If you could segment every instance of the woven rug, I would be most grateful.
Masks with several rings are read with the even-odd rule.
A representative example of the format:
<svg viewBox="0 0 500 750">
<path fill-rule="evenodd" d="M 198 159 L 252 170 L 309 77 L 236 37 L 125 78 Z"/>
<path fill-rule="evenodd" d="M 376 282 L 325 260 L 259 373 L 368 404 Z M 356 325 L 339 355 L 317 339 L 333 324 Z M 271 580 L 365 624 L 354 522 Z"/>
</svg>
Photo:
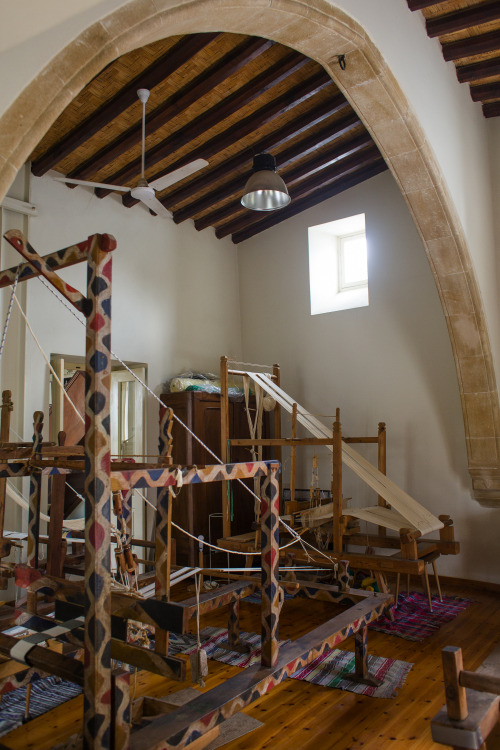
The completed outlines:
<svg viewBox="0 0 500 750">
<path fill-rule="evenodd" d="M 322 655 L 300 670 L 290 676 L 294 679 L 303 680 L 324 686 L 335 688 L 373 697 L 386 698 L 393 698 L 404 683 L 407 675 L 413 665 L 403 661 L 368 655 L 368 669 L 371 675 L 383 681 L 381 685 L 377 687 L 368 686 L 351 681 L 347 677 L 355 671 L 355 653 L 335 649 L 327 654 Z"/>
<path fill-rule="evenodd" d="M 77 696 L 82 692 L 81 688 L 73 683 L 61 680 L 53 676 L 48 676 L 31 683 L 29 719 L 34 718 Z M 4 695 L 0 705 L 0 737 L 24 723 L 26 699 L 26 687 L 22 687 Z"/>
<path fill-rule="evenodd" d="M 398 597 L 398 607 L 394 609 L 394 622 L 383 616 L 368 626 L 372 629 L 409 640 L 422 641 L 429 637 L 444 624 L 452 620 L 472 603 L 472 600 L 455 597 L 443 596 L 442 603 L 437 595 L 432 597 L 432 612 L 430 612 L 427 595 L 416 592 L 400 593 Z"/>
<path fill-rule="evenodd" d="M 240 643 L 248 643 L 251 647 L 251 651 L 247 653 L 241 653 L 221 648 L 220 644 L 227 641 L 227 629 L 211 627 L 206 627 L 200 631 L 200 641 L 209 658 L 234 666 L 245 668 L 260 662 L 261 654 L 261 636 L 257 634 L 240 631 Z M 195 645 L 186 649 L 182 653 L 189 654 L 194 653 L 197 649 L 195 636 Z M 289 641 L 280 641 L 280 647 Z"/>
</svg>

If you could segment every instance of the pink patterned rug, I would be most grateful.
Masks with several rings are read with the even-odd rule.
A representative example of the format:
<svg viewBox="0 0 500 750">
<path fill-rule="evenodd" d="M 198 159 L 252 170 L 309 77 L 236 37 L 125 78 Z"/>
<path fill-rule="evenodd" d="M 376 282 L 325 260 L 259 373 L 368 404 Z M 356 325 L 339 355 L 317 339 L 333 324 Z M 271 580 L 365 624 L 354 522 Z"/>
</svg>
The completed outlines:
<svg viewBox="0 0 500 750">
<path fill-rule="evenodd" d="M 398 595 L 398 607 L 394 609 L 394 619 L 392 623 L 385 615 L 369 625 L 371 629 L 415 641 L 422 641 L 429 637 L 444 624 L 452 620 L 472 603 L 472 600 L 457 597 L 443 596 L 442 603 L 437 595 L 432 597 L 432 612 L 430 612 L 427 596 L 423 593 L 411 592 Z"/>
</svg>

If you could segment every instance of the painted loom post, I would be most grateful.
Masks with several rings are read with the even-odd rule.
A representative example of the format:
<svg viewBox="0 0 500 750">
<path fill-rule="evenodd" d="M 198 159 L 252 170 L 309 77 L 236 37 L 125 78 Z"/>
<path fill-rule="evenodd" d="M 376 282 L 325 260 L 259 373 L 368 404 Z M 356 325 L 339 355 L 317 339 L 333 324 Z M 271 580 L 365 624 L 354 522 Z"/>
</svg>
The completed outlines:
<svg viewBox="0 0 500 750">
<path fill-rule="evenodd" d="M 30 484 L 27 545 L 27 564 L 34 568 L 38 568 L 39 552 L 40 516 L 41 488 L 41 473 L 37 472 L 32 472 L 30 476 Z M 37 410 L 34 414 L 34 428 L 32 454 L 33 457 L 39 457 L 43 438 L 43 425 L 44 413 Z M 29 592 L 27 598 L 27 610 L 35 614 L 37 610 L 37 594 Z"/>
<path fill-rule="evenodd" d="M 86 334 L 85 431 L 85 536 L 86 549 L 85 570 L 85 623 L 84 720 L 83 733 L 85 750 L 103 750 L 111 747 L 111 698 L 112 692 L 110 650 L 111 634 L 110 599 L 111 582 L 110 573 L 110 511 L 111 497 L 110 474 L 110 386 L 111 364 L 111 302 L 112 252 L 117 242 L 109 235 L 94 235 L 90 244 L 88 259 L 87 299 L 85 309 L 87 319 Z"/>
<path fill-rule="evenodd" d="M 170 593 L 171 552 L 171 529 L 172 497 L 170 487 L 163 487 L 157 491 L 157 505 L 155 527 L 155 595 L 168 600 Z M 159 437 L 159 464 L 164 466 L 171 465 L 173 410 L 166 407 L 160 407 Z M 155 650 L 163 655 L 168 655 L 168 631 L 156 627 L 155 640 Z"/>
<path fill-rule="evenodd" d="M 262 639 L 261 662 L 262 666 L 273 667 L 277 662 L 279 654 L 278 629 L 279 621 L 279 588 L 278 584 L 279 562 L 279 463 L 269 464 L 269 474 L 261 500 L 261 532 L 262 604 L 261 616 L 262 624 Z"/>
</svg>

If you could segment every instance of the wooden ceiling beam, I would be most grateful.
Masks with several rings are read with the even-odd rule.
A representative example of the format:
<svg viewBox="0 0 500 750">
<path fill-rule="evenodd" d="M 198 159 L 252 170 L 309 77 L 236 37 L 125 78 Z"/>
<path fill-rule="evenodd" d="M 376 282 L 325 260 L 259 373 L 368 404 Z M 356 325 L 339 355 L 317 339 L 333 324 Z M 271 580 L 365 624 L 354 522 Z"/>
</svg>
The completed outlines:
<svg viewBox="0 0 500 750">
<path fill-rule="evenodd" d="M 312 133 L 302 140 L 294 142 L 291 146 L 280 153 L 278 157 L 280 171 L 290 162 L 297 157 L 302 157 L 332 141 L 361 124 L 359 117 L 355 113 L 351 113 L 334 124 L 330 123 L 325 127 Z M 214 199 L 213 190 L 200 197 L 173 213 L 173 219 L 176 224 L 195 216 L 213 205 Z M 223 174 L 232 174 L 236 167 L 240 167 L 262 149 L 258 147 L 262 142 L 263 150 L 269 150 L 269 144 L 275 139 L 267 138 L 238 154 L 238 163 L 230 168 L 225 163 Z M 242 188 L 244 182 L 240 173 L 237 176 L 222 185 L 217 185 L 217 203 L 223 200 Z M 200 185 L 196 182 L 191 188 L 198 196 L 201 191 Z M 166 200 L 162 198 L 161 202 L 167 207 L 172 204 L 169 196 Z M 297 133 L 293 133 L 288 137 L 295 137 Z M 205 217 L 200 221 L 204 223 Z M 210 221 L 206 226 L 212 225 Z"/>
<path fill-rule="evenodd" d="M 329 87 L 336 88 L 332 81 L 323 70 L 319 70 L 309 77 L 239 121 L 191 151 L 188 155 L 179 158 L 149 177 L 151 181 L 197 158 L 204 158 L 208 160 L 216 154 L 276 118 L 285 114 L 303 102 L 308 100 Z M 188 126 L 173 134 L 149 151 L 146 156 L 146 163 L 150 166 L 155 165 L 189 142 L 194 138 L 205 133 L 205 126 L 209 112 L 197 118 Z M 113 182 L 117 179 L 132 179 L 136 174 L 140 163 L 134 162 L 113 176 Z M 127 194 L 122 201 L 125 205 L 133 205 L 133 200 Z M 217 109 L 224 109 L 224 101 Z M 226 114 L 221 120 L 226 119 Z"/>
<path fill-rule="evenodd" d="M 285 208 L 263 217 L 261 221 L 257 222 L 243 230 L 236 232 L 232 235 L 233 244 L 237 244 L 302 212 L 355 186 L 388 169 L 385 161 L 381 157 L 368 166 L 360 168 L 349 175 L 338 178 L 330 184 L 322 186 L 302 199 L 295 200 Z"/>
<path fill-rule="evenodd" d="M 324 168 L 340 160 L 348 157 L 373 143 L 370 135 L 366 131 L 347 142 L 338 145 L 332 144 L 305 163 L 299 165 L 294 169 L 280 175 L 288 185 L 320 168 Z M 238 211 L 242 210 L 239 198 L 217 209 L 195 221 L 195 228 L 199 231 L 209 226 L 214 226 L 224 220 L 228 219 Z M 238 193 L 243 190 L 244 184 L 240 176 L 237 184 L 233 186 L 230 194 Z M 307 152 L 302 152 L 298 143 L 295 147 L 295 158 L 303 158 Z M 290 163 L 291 159 L 283 160 L 283 154 L 280 154 L 280 163 Z M 217 200 L 220 195 L 217 191 Z"/>
<path fill-rule="evenodd" d="M 382 158 L 375 144 L 339 161 L 329 162 L 322 168 L 317 164 L 313 174 L 303 177 L 310 173 L 303 164 L 295 170 L 295 179 L 299 182 L 292 186 L 293 176 L 287 178 L 289 182 L 288 189 L 292 202 L 306 196 L 310 192 L 318 189 L 362 167 Z M 255 222 L 257 212 L 247 210 L 243 215 L 221 226 L 216 228 L 215 234 L 218 239 L 242 230 Z"/>
<path fill-rule="evenodd" d="M 408 7 L 412 11 L 420 10 L 429 7 L 441 4 L 445 0 L 407 0 Z"/>
<path fill-rule="evenodd" d="M 426 19 L 426 28 L 428 36 L 432 38 L 459 31 L 500 19 L 500 0 L 491 0 L 491 1 L 480 5 L 476 5 L 442 15 Z"/>
<path fill-rule="evenodd" d="M 469 87 L 472 99 L 475 102 L 479 101 L 484 102 L 490 100 L 500 99 L 500 82 L 493 82 Z"/>
<path fill-rule="evenodd" d="M 31 163 L 31 169 L 34 175 L 41 176 L 112 121 L 130 106 L 138 101 L 137 96 L 137 88 L 152 88 L 174 72 L 217 37 L 218 33 L 206 33 L 183 38 L 171 49 L 140 74 L 127 84 L 112 98 L 55 144 L 43 155 Z"/>
<path fill-rule="evenodd" d="M 495 101 L 493 102 L 486 103 L 482 105 L 483 115 L 487 118 L 500 116 L 500 101 Z"/>
<path fill-rule="evenodd" d="M 500 49 L 500 35 L 497 29 L 490 32 L 442 44 L 443 57 L 447 61 L 452 61 L 484 53 L 494 52 Z"/>
<path fill-rule="evenodd" d="M 198 194 L 216 181 L 240 168 L 247 162 L 251 161 L 254 155 L 263 151 L 269 151 L 298 136 L 344 109 L 349 109 L 349 105 L 342 94 L 338 94 L 333 99 L 325 101 L 286 124 L 272 133 L 265 136 L 244 149 L 231 158 L 197 176 L 181 187 L 171 189 L 166 196 L 161 198 L 161 202 L 168 208 L 175 206 L 187 199 Z M 352 112 L 339 122 L 339 130 L 336 123 L 330 125 L 332 134 L 338 136 L 360 123 L 359 117 Z"/>
<path fill-rule="evenodd" d="M 146 116 L 146 136 L 150 135 L 165 125 L 173 118 L 185 110 L 246 65 L 271 47 L 274 42 L 252 37 L 246 39 L 176 92 Z M 116 159 L 141 142 L 142 134 L 142 119 L 127 130 L 72 171 L 66 176 L 77 179 L 88 179 Z M 302 57 L 295 53 L 296 58 Z"/>
<path fill-rule="evenodd" d="M 500 57 L 493 58 L 469 64 L 456 67 L 457 78 L 459 82 L 471 82 L 494 76 L 500 75 Z"/>
<path fill-rule="evenodd" d="M 207 111 L 198 116 L 188 125 L 176 131 L 146 152 L 145 160 L 148 170 L 194 139 L 204 134 L 212 127 L 219 124 L 242 107 L 257 98 L 261 91 L 258 80 L 261 76 L 257 76 L 240 89 Z M 239 132 L 245 135 L 261 124 L 284 112 L 295 104 L 294 99 L 305 100 L 328 85 L 334 85 L 324 70 L 319 70 L 289 92 L 260 108 L 236 125 L 228 128 L 221 134 L 211 139 L 208 143 L 217 142 L 217 148 L 197 149 L 181 160 L 183 165 L 199 157 L 192 155 L 196 152 L 202 157 L 207 159 L 221 149 L 220 142 L 225 146 L 243 136 L 235 136 Z M 140 174 L 141 158 L 136 158 L 108 178 L 111 183 L 118 184 L 132 180 Z M 292 70 L 296 71 L 309 62 L 307 58 L 297 59 L 297 54 L 293 52 L 293 60 L 289 59 L 286 75 L 290 75 Z M 148 178 L 152 181 L 166 173 L 167 169 L 163 168 L 160 172 L 155 173 Z M 99 190 L 98 196 L 102 197 L 110 191 Z M 304 93 L 301 98 L 301 85 L 304 85 Z M 169 164 L 168 171 L 177 168 Z M 271 82 L 268 88 L 273 88 Z"/>
</svg>

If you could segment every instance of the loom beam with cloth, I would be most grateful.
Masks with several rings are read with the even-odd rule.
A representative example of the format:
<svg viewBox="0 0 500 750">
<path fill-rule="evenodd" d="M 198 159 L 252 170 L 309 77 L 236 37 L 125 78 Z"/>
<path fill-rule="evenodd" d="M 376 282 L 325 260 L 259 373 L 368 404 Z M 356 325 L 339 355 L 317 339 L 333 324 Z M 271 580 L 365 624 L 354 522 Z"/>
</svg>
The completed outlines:
<svg viewBox="0 0 500 750">
<path fill-rule="evenodd" d="M 280 407 L 292 415 L 294 419 L 306 429 L 315 441 L 322 443 L 333 455 L 332 503 L 304 512 L 302 516 L 305 525 L 320 517 L 321 521 L 333 524 L 333 553 L 349 560 L 352 567 L 372 571 L 382 590 L 386 590 L 386 573 L 396 574 L 398 590 L 401 573 L 406 575 L 408 587 L 410 575 L 421 575 L 431 605 L 427 565 L 432 565 L 438 586 L 436 560 L 440 554 L 458 554 L 460 545 L 455 541 L 452 522 L 448 516 L 436 516 L 415 500 L 342 438 L 339 411 L 332 431 L 296 402 L 283 390 L 274 374 L 254 371 L 246 368 L 242 362 L 241 370 L 229 369 L 227 357 L 221 360 L 221 383 L 227 382 L 228 376 L 239 374 L 247 384 L 251 383 L 256 393 L 265 394 L 276 402 L 278 411 Z M 380 505 L 351 509 L 344 515 L 342 505 L 342 463 L 349 468 L 377 493 Z M 307 440 L 281 438 L 281 427 L 276 428 L 278 420 L 275 413 L 275 439 L 255 441 L 260 445 L 290 446 L 293 452 L 299 444 L 307 444 Z M 378 533 L 347 534 L 347 523 L 352 517 L 378 526 Z M 367 553 L 347 552 L 347 545 L 366 547 L 371 551 Z M 229 444 L 245 445 L 251 441 L 230 439 Z M 374 554 L 373 549 L 394 550 L 391 554 Z M 436 530 L 440 533 L 438 539 L 423 539 Z M 350 442 L 365 442 L 368 440 L 349 438 Z M 398 536 L 385 533 L 387 529 L 398 532 Z M 297 559 L 303 559 L 299 550 Z M 224 400 L 224 389 L 220 396 Z M 228 544 L 227 533 L 224 543 Z"/>
</svg>

